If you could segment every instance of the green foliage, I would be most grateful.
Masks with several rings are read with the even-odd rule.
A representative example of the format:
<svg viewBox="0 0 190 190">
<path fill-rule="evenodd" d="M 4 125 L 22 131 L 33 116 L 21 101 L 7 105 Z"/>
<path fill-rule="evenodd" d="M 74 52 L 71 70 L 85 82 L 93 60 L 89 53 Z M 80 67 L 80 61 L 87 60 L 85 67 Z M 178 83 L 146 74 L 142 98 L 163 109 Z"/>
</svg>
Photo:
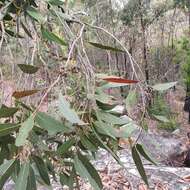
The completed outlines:
<svg viewBox="0 0 190 190">
<path fill-rule="evenodd" d="M 179 129 L 179 126 L 174 117 L 170 116 L 172 117 L 170 117 L 168 122 L 163 122 L 159 123 L 158 128 L 163 129 L 167 131 L 173 131 L 177 129 L 178 127 Z"/>
<path fill-rule="evenodd" d="M 190 89 L 190 40 L 188 38 L 184 37 L 182 39 L 178 41 L 175 45 L 176 50 L 176 54 L 173 59 L 174 63 L 179 64 L 181 65 L 182 69 L 182 71 L 184 82 L 187 88 L 187 93 L 189 93 Z"/>
<path fill-rule="evenodd" d="M 108 111 L 116 104 L 108 101 L 113 99 L 103 91 L 109 88 L 118 87 L 131 84 L 119 84 L 98 82 L 98 86 L 96 90 L 95 96 L 91 95 L 86 95 L 86 85 L 77 73 L 68 72 L 64 73 L 60 72 L 59 75 L 64 78 L 68 86 L 64 86 L 66 96 L 59 94 L 58 101 L 57 112 L 51 114 L 43 113 L 38 111 L 39 107 L 35 108 L 34 106 L 27 105 L 22 101 L 17 102 L 14 108 L 9 108 L 2 106 L 0 110 L 0 117 L 8 119 L 8 123 L 0 124 L 0 154 L 0 190 L 8 179 L 14 180 L 16 189 L 36 190 L 38 181 L 51 188 L 50 176 L 56 180 L 60 179 L 60 183 L 66 185 L 71 189 L 77 186 L 78 175 L 88 180 L 94 189 L 102 189 L 102 184 L 98 173 L 95 168 L 91 163 L 92 155 L 96 155 L 97 151 L 102 148 L 109 152 L 118 163 L 123 166 L 117 154 L 119 138 L 129 138 L 138 126 L 128 117 L 122 118 Z M 63 53 L 63 50 L 71 49 L 68 44 L 57 31 L 57 27 L 52 23 L 67 21 L 68 15 L 60 12 L 60 5 L 63 10 L 66 6 L 67 1 L 51 0 L 44 1 L 43 12 L 39 7 L 39 1 L 31 0 L 11 1 L 5 0 L 0 3 L 1 11 L 0 19 L 5 27 L 5 35 L 9 35 L 17 38 L 22 37 L 19 33 L 18 27 L 22 27 L 24 33 L 31 39 L 38 38 L 37 47 L 37 58 L 45 56 L 50 55 L 43 52 L 51 50 L 46 48 L 52 45 L 57 45 L 56 51 Z M 150 161 L 150 159 L 139 144 L 138 146 L 132 149 L 133 157 L 138 170 L 145 182 L 148 183 L 141 159 L 140 154 Z M 35 94 L 39 90 L 23 90 L 12 93 L 12 97 L 19 99 Z M 33 74 L 37 72 L 39 68 L 33 65 L 17 64 L 21 71 L 27 74 Z M 101 44 L 93 43 L 90 44 L 101 49 L 115 51 L 123 52 L 123 50 Z M 34 38 L 33 34 L 27 27 L 28 22 L 32 25 L 36 34 Z M 127 107 L 133 106 L 129 103 L 133 98 L 132 94 L 127 100 Z M 74 5 L 75 1 L 68 1 L 68 7 Z M 80 87 L 73 89 L 74 84 L 80 82 Z M 21 25 L 15 22 L 15 18 L 19 18 Z M 79 39 L 73 41 L 74 37 L 69 33 L 72 43 Z M 61 174 L 57 170 L 57 166 L 61 166 Z M 78 45 L 74 44 L 77 53 Z M 83 58 L 84 52 L 79 54 Z M 71 101 L 67 97 L 73 97 Z M 89 73 L 88 80 L 91 76 L 91 73 Z M 66 67 L 66 72 L 70 69 Z M 83 110 L 84 113 L 77 112 Z M 56 118 L 52 116 L 56 114 Z M 42 56 L 41 52 L 45 53 Z"/>
<path fill-rule="evenodd" d="M 176 82 L 171 82 L 167 83 L 157 84 L 153 86 L 152 85 L 153 90 L 159 91 L 163 92 L 161 91 L 165 91 L 173 87 L 178 83 Z"/>
<path fill-rule="evenodd" d="M 71 189 L 76 186 L 76 180 L 78 180 L 78 175 L 89 181 L 94 189 L 102 189 L 102 184 L 99 175 L 94 166 L 90 163 L 92 156 L 96 154 L 99 148 L 102 148 L 108 151 L 119 164 L 124 166 L 117 155 L 118 145 L 119 138 L 129 138 L 136 128 L 136 125 L 129 117 L 121 118 L 110 112 L 114 105 L 109 106 L 105 100 L 97 97 L 99 101 L 103 101 L 104 104 L 99 107 L 98 104 L 89 112 L 87 116 L 82 119 L 73 108 L 72 105 L 63 95 L 59 94 L 58 107 L 62 120 L 53 117 L 45 113 L 39 112 L 35 112 L 23 103 L 16 104 L 18 111 L 17 115 L 21 115 L 21 117 L 17 117 L 13 114 L 9 115 L 14 118 L 15 123 L 5 124 L 0 124 L 0 135 L 2 139 L 5 138 L 2 145 L 0 145 L 2 154 L 4 151 L 4 156 L 0 157 L 1 164 L 0 171 L 2 166 L 2 187 L 10 176 L 14 176 L 14 180 L 16 181 L 16 190 L 21 188 L 26 189 L 36 190 L 37 181 L 40 181 L 48 186 L 51 186 L 50 177 L 51 175 L 57 181 L 55 166 L 51 164 L 50 160 L 56 160 L 61 167 L 65 168 L 66 172 L 60 173 L 60 183 L 66 185 Z M 140 154 L 148 160 L 152 161 L 139 144 L 135 150 L 132 149 L 134 159 L 140 174 L 147 184 L 147 180 L 139 154 Z M 16 160 L 11 160 L 7 162 L 6 159 L 13 158 L 16 153 L 18 155 Z M 30 152 L 26 155 L 22 155 L 22 151 L 25 151 L 25 147 Z M 103 94 L 103 89 L 100 85 L 97 91 L 101 94 Z M 15 165 L 17 161 L 20 169 L 15 170 Z M 56 148 L 49 148 L 52 144 Z M 109 101 L 109 95 L 105 95 Z M 58 138 L 59 135 L 62 139 Z M 104 105 L 106 107 L 104 111 Z M 5 154 L 5 148 L 7 149 Z"/>
<path fill-rule="evenodd" d="M 97 48 L 99 48 L 104 50 L 108 50 L 118 52 L 126 52 L 120 49 L 116 48 L 115 48 L 108 46 L 103 45 L 98 43 L 90 42 L 88 43 Z"/>
<path fill-rule="evenodd" d="M 174 6 L 177 6 L 184 9 L 189 8 L 190 8 L 190 4 L 189 0 L 174 0 Z"/>
<path fill-rule="evenodd" d="M 132 148 L 132 156 L 134 160 L 136 166 L 141 176 L 146 184 L 148 185 L 148 180 L 143 166 L 139 153 L 137 150 L 136 146 L 135 146 L 133 147 Z"/>
<path fill-rule="evenodd" d="M 2 105 L 0 109 L 0 118 L 5 118 L 13 116 L 18 110 L 18 108 L 11 107 L 7 107 L 4 105 Z"/>
<path fill-rule="evenodd" d="M 33 74 L 37 72 L 39 68 L 31 65 L 22 64 L 18 64 L 18 67 L 25 73 L 29 74 Z"/>
<path fill-rule="evenodd" d="M 159 121 L 158 128 L 163 129 L 169 131 L 173 131 L 178 128 L 178 124 L 176 122 L 173 114 L 171 108 L 170 110 L 169 106 L 164 99 L 163 95 L 162 94 L 158 94 L 154 99 L 154 101 L 150 108 L 148 110 L 151 116 L 155 119 Z"/>
<path fill-rule="evenodd" d="M 159 17 L 163 16 L 163 14 L 168 8 L 169 7 L 164 4 L 160 3 L 160 6 L 152 7 L 151 6 L 151 1 L 143 0 L 142 1 L 136 0 L 129 0 L 122 11 L 121 15 L 121 19 L 125 25 L 131 26 L 135 26 L 135 22 L 138 22 L 140 19 L 140 21 L 143 26 L 143 27 L 147 27 L 148 25 L 152 24 L 152 22 L 158 19 L 159 19 Z"/>
<path fill-rule="evenodd" d="M 159 94 L 155 96 L 153 102 L 153 103 L 148 110 L 151 116 L 152 115 L 159 115 L 166 116 L 166 117 L 170 114 L 170 110 L 168 105 L 166 103 L 162 94 Z"/>
<path fill-rule="evenodd" d="M 52 32 L 50 32 L 42 27 L 41 28 L 42 36 L 43 38 L 56 43 L 61 45 L 66 46 L 67 45 L 65 41 Z"/>
</svg>

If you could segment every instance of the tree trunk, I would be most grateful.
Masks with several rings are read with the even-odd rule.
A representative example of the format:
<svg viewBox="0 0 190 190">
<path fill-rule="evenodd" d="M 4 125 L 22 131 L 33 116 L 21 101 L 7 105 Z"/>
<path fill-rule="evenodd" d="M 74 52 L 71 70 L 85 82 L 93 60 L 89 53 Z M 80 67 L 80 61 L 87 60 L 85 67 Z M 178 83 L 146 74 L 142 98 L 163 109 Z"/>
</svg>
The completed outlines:
<svg viewBox="0 0 190 190">
<path fill-rule="evenodd" d="M 189 36 L 190 34 L 190 1 L 189 3 L 188 14 L 189 26 Z"/>
<path fill-rule="evenodd" d="M 142 17 L 141 18 L 141 24 L 143 39 L 143 60 L 144 64 L 145 74 L 146 83 L 149 84 L 149 70 L 147 56 L 147 48 L 146 37 L 146 33 L 145 28 Z"/>
</svg>

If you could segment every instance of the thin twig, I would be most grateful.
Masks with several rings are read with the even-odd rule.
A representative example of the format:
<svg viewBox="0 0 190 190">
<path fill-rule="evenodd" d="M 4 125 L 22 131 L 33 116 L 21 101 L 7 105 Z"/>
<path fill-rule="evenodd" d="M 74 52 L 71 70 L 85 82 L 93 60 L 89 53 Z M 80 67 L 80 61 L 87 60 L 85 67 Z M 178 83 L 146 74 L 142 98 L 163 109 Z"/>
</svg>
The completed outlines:
<svg viewBox="0 0 190 190">
<path fill-rule="evenodd" d="M 59 81 L 61 76 L 59 74 L 57 78 L 53 83 L 52 83 L 46 91 L 42 98 L 41 99 L 41 100 L 38 106 L 33 113 L 33 117 L 35 117 L 36 114 L 40 108 L 45 99 L 48 94 L 52 89 Z"/>
<path fill-rule="evenodd" d="M 1 51 L 2 45 L 4 40 L 5 34 L 4 24 L 3 21 L 0 21 L 1 29 L 2 32 L 1 33 L 0 48 Z"/>
</svg>

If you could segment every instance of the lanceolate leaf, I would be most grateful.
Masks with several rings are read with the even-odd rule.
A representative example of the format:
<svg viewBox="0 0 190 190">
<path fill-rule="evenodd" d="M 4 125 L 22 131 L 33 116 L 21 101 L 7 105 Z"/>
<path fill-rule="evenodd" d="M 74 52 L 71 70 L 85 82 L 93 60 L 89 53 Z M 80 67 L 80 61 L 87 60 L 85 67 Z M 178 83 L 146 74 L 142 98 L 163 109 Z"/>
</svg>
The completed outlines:
<svg viewBox="0 0 190 190">
<path fill-rule="evenodd" d="M 178 83 L 176 82 L 170 82 L 168 83 L 157 84 L 153 86 L 152 85 L 153 90 L 162 91 L 168 90 L 170 88 L 176 85 Z"/>
<path fill-rule="evenodd" d="M 147 160 L 154 164 L 155 165 L 157 165 L 150 157 L 145 151 L 142 145 L 140 144 L 136 144 L 136 148 L 141 155 Z"/>
<path fill-rule="evenodd" d="M 153 114 L 154 117 L 158 120 L 162 122 L 168 123 L 169 122 L 170 122 L 166 117 L 161 115 L 157 115 Z"/>
<path fill-rule="evenodd" d="M 38 10 L 32 7 L 29 7 L 27 11 L 28 15 L 39 22 L 40 22 L 40 23 L 44 21 L 44 17 L 42 16 Z"/>
<path fill-rule="evenodd" d="M 91 151 L 95 151 L 93 152 L 97 151 L 98 147 L 92 142 L 90 140 L 86 135 L 84 135 L 80 137 L 80 140 L 83 146 L 89 150 Z"/>
<path fill-rule="evenodd" d="M 1 147 L 0 156 L 0 165 L 4 163 L 3 162 L 4 160 L 9 158 L 9 152 L 10 154 L 9 149 L 7 142 L 6 144 L 1 144 L 0 149 Z"/>
<path fill-rule="evenodd" d="M 120 49 L 108 46 L 97 43 L 92 42 L 88 42 L 88 43 L 97 48 L 104 49 L 105 50 L 109 50 L 117 52 L 126 52 Z"/>
<path fill-rule="evenodd" d="M 101 146 L 107 150 L 119 164 L 123 167 L 124 167 L 123 163 L 122 163 L 117 155 L 103 142 L 101 138 L 95 130 L 94 127 L 92 129 L 95 136 L 99 142 L 100 145 L 101 143 Z"/>
<path fill-rule="evenodd" d="M 30 166 L 29 170 L 28 181 L 27 186 L 27 190 L 37 190 L 36 179 L 35 174 L 32 167 Z"/>
<path fill-rule="evenodd" d="M 19 131 L 18 135 L 16 139 L 16 146 L 23 146 L 25 144 L 30 132 L 32 129 L 34 125 L 34 120 L 32 114 L 26 121 L 22 123 L 20 128 Z"/>
<path fill-rule="evenodd" d="M 140 157 L 138 152 L 135 145 L 134 147 L 133 145 L 132 150 L 132 156 L 138 171 L 145 183 L 148 185 L 148 181 L 144 168 Z"/>
<path fill-rule="evenodd" d="M 33 159 L 36 165 L 39 172 L 40 176 L 45 183 L 46 184 L 49 186 L 50 184 L 50 180 L 48 174 L 48 170 L 44 162 L 41 158 L 37 156 L 33 156 Z"/>
<path fill-rule="evenodd" d="M 123 118 L 121 118 L 112 114 L 102 111 L 98 111 L 97 110 L 96 115 L 98 119 L 98 120 L 105 121 L 107 123 L 109 123 L 115 125 L 121 125 L 129 123 L 129 121 L 127 119 Z"/>
<path fill-rule="evenodd" d="M 84 122 L 81 120 L 80 119 L 76 112 L 70 108 L 70 105 L 68 101 L 60 94 L 59 97 L 59 109 L 60 111 L 67 120 L 73 124 L 84 125 Z"/>
<path fill-rule="evenodd" d="M 3 187 L 5 183 L 11 175 L 13 173 L 14 169 L 15 159 L 14 159 L 7 161 L 3 163 L 0 167 L 0 189 L 3 189 Z"/>
<path fill-rule="evenodd" d="M 105 103 L 102 101 L 103 100 L 99 98 L 100 96 L 99 97 L 95 96 L 96 100 L 96 103 L 99 108 L 103 110 L 109 110 L 113 109 L 116 105 L 115 104 L 111 104 Z"/>
<path fill-rule="evenodd" d="M 69 186 L 69 179 L 70 175 L 69 177 L 66 173 L 61 173 L 60 176 L 60 183 L 64 186 L 65 185 Z"/>
<path fill-rule="evenodd" d="M 42 128 L 46 130 L 47 130 L 49 135 L 54 135 L 58 133 L 59 132 L 68 133 L 66 132 L 71 132 L 72 130 L 72 129 L 65 126 L 64 124 L 57 120 L 47 114 L 42 112 L 38 112 L 35 118 L 35 122 Z"/>
<path fill-rule="evenodd" d="M 74 181 L 75 181 L 76 172 L 74 166 L 73 167 L 70 173 L 70 176 L 66 175 L 68 174 L 62 173 L 60 175 L 60 182 L 63 186 L 66 185 L 69 187 L 69 190 L 73 190 Z"/>
<path fill-rule="evenodd" d="M 134 107 L 137 102 L 137 95 L 136 91 L 130 91 L 126 99 L 126 108 L 129 113 L 133 107 Z"/>
<path fill-rule="evenodd" d="M 57 153 L 62 155 L 62 154 L 66 153 L 69 149 L 70 148 L 74 145 L 75 141 L 74 137 L 73 139 L 72 137 L 71 139 L 65 142 L 58 148 Z"/>
<path fill-rule="evenodd" d="M 118 77 L 114 78 L 108 77 L 109 78 L 104 78 L 102 79 L 108 82 L 118 83 L 125 84 L 132 84 L 140 82 L 136 80 L 132 80 L 120 78 Z"/>
<path fill-rule="evenodd" d="M 127 86 L 132 84 L 130 83 L 121 83 L 109 82 L 109 83 L 102 86 L 101 85 L 101 89 L 104 89 L 102 90 L 106 89 L 115 88 Z"/>
<path fill-rule="evenodd" d="M 29 96 L 34 94 L 38 92 L 40 90 L 28 90 L 24 91 L 16 91 L 11 95 L 17 99 Z"/>
<path fill-rule="evenodd" d="M 48 40 L 64 46 L 66 46 L 67 45 L 65 41 L 52 32 L 50 32 L 42 27 L 41 26 L 41 30 L 43 38 L 44 38 Z"/>
<path fill-rule="evenodd" d="M 25 163 L 21 166 L 21 167 L 18 177 L 15 184 L 15 190 L 22 190 L 20 189 L 24 190 L 27 190 L 28 177 L 29 175 L 30 166 L 29 162 Z"/>
<path fill-rule="evenodd" d="M 13 116 L 18 110 L 18 108 L 11 107 L 7 107 L 3 105 L 2 106 L 0 109 L 0 118 L 5 118 Z"/>
<path fill-rule="evenodd" d="M 62 0 L 48 0 L 46 1 L 52 5 L 59 6 L 64 4 L 64 1 Z"/>
<path fill-rule="evenodd" d="M 22 64 L 18 64 L 18 67 L 25 73 L 29 74 L 33 74 L 37 72 L 39 68 L 40 67 L 32 66 L 34 65 Z"/>
<path fill-rule="evenodd" d="M 87 178 L 95 190 L 101 190 L 103 188 L 100 177 L 99 176 L 96 170 L 92 165 L 87 158 L 79 153 L 76 157 L 75 155 L 74 162 L 75 169 L 79 174 L 80 176 L 86 179 Z"/>
<path fill-rule="evenodd" d="M 116 135 L 117 137 L 116 130 L 110 125 L 109 125 L 106 123 L 100 121 L 96 121 L 94 124 L 95 127 L 97 131 L 101 134 L 107 135 L 108 136 L 114 139 L 115 139 Z"/>
<path fill-rule="evenodd" d="M 132 122 L 131 122 L 127 124 L 122 126 L 122 127 L 119 128 L 118 135 L 117 137 L 122 138 L 129 138 L 132 134 L 137 128 L 137 125 Z"/>
<path fill-rule="evenodd" d="M 0 137 L 5 136 L 13 132 L 14 131 L 16 131 L 19 127 L 21 125 L 17 124 L 14 124 L 6 123 L 4 124 L 0 124 Z"/>
<path fill-rule="evenodd" d="M 21 24 L 23 29 L 28 36 L 32 39 L 33 39 L 33 38 L 30 31 L 29 31 L 22 21 L 21 20 Z"/>
</svg>

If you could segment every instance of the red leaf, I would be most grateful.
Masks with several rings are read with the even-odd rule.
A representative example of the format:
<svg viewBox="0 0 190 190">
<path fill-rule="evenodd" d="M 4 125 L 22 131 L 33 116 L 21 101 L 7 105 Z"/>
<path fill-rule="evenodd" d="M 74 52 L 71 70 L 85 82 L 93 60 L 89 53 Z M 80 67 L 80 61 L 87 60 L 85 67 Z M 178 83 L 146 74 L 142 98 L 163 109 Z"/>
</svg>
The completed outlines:
<svg viewBox="0 0 190 190">
<path fill-rule="evenodd" d="M 131 80 L 120 78 L 104 78 L 102 79 L 108 82 L 121 83 L 130 84 L 136 83 L 140 82 L 136 80 Z"/>
</svg>

